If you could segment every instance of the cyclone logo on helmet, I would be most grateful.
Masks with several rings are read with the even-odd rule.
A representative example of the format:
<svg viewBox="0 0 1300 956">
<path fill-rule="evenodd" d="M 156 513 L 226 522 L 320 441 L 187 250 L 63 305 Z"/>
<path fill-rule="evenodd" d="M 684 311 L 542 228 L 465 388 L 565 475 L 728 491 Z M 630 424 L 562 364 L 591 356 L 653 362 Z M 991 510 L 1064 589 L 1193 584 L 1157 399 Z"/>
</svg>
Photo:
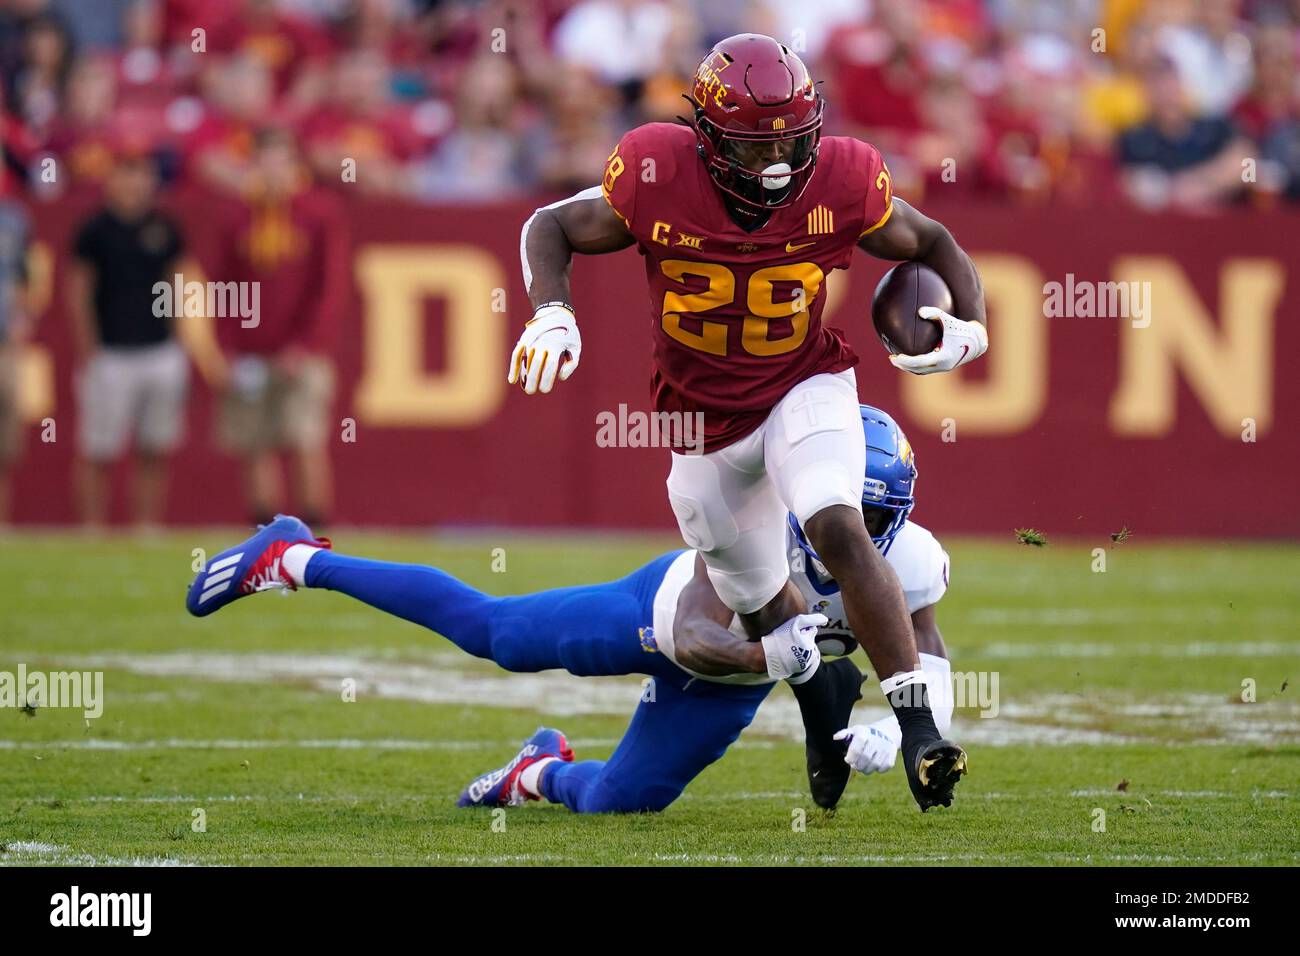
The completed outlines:
<svg viewBox="0 0 1300 956">
<path fill-rule="evenodd" d="M 772 38 L 756 34 L 742 34 L 720 41 L 698 66 L 689 98 L 695 111 L 688 123 L 696 132 L 698 151 L 716 187 L 749 211 L 779 208 L 799 200 L 815 169 L 821 132 L 824 102 L 800 57 Z"/>
</svg>

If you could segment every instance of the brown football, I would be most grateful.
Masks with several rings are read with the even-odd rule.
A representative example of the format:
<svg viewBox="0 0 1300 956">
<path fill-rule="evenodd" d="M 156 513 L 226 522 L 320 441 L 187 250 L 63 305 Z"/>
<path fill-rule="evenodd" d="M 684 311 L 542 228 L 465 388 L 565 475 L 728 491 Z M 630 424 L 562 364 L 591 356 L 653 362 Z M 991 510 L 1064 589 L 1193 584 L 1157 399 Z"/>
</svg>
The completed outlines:
<svg viewBox="0 0 1300 956">
<path fill-rule="evenodd" d="M 920 263 L 908 261 L 896 266 L 884 275 L 873 294 L 872 315 L 874 327 L 886 349 L 892 354 L 920 355 L 931 351 L 940 344 L 942 337 L 941 326 L 934 321 L 921 319 L 916 315 L 920 307 L 933 306 L 952 314 L 953 304 L 951 292 L 942 278 L 932 269 Z"/>
</svg>

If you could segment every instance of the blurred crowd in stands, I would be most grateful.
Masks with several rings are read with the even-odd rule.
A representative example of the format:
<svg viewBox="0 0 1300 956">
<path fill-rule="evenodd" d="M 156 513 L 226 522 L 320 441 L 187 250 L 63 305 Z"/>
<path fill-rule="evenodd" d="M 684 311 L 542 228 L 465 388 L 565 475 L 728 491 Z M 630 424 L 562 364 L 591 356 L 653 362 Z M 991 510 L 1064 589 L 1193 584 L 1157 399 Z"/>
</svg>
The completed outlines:
<svg viewBox="0 0 1300 956">
<path fill-rule="evenodd" d="M 1204 209 L 1231 203 L 1265 205 L 1300 197 L 1300 94 L 1296 79 L 1300 0 L 0 0 L 0 63 L 4 164 L 0 192 L 43 198 L 104 180 L 116 152 L 147 150 L 159 157 L 164 178 L 241 194 L 250 190 L 255 137 L 267 125 L 290 131 L 319 182 L 413 201 L 468 202 L 574 190 L 598 181 L 603 162 L 623 130 L 647 120 L 671 120 L 689 107 L 680 97 L 703 52 L 720 37 L 745 30 L 772 34 L 804 57 L 829 99 L 828 132 L 865 137 L 884 151 L 900 194 L 921 200 L 938 193 L 1029 203 L 1128 200 L 1146 208 Z"/>
</svg>

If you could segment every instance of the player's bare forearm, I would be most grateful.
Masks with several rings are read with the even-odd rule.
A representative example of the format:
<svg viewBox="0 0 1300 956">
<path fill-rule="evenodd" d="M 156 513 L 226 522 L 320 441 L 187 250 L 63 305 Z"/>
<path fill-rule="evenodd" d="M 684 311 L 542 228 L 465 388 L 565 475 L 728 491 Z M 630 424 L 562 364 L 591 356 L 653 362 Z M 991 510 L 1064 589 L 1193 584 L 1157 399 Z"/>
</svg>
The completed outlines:
<svg viewBox="0 0 1300 956">
<path fill-rule="evenodd" d="M 922 262 L 941 276 L 952 292 L 956 318 L 986 324 L 985 304 L 982 283 L 971 259 L 942 224 L 925 216 L 905 202 L 895 196 L 893 213 L 885 225 L 859 240 L 859 247 L 875 257 L 890 260 L 912 260 Z"/>
<path fill-rule="evenodd" d="M 600 194 L 598 186 L 560 204 L 537 210 L 524 225 L 521 245 L 524 273 L 530 301 L 534 309 L 547 302 L 571 303 L 570 274 L 573 253 L 599 254 L 617 251 L 632 245 L 635 240 L 622 222 Z"/>
<path fill-rule="evenodd" d="M 937 624 L 936 605 L 930 605 L 914 612 L 911 616 L 917 649 L 918 653 L 928 654 L 935 657 L 948 658 L 945 644 Z"/>
<path fill-rule="evenodd" d="M 520 242 L 522 274 L 534 310 L 510 356 L 506 381 L 523 385 L 525 394 L 549 393 L 557 381 L 566 381 L 579 366 L 582 342 L 571 301 L 569 275 L 573 253 L 596 254 L 619 250 L 636 241 L 605 199 L 600 187 L 592 187 L 568 199 L 537 210 L 523 225 Z"/>
<path fill-rule="evenodd" d="M 673 628 L 675 656 L 679 664 L 697 673 L 710 676 L 721 676 L 739 673 L 767 673 L 767 662 L 762 644 L 741 639 L 727 628 L 734 613 L 721 601 L 708 578 L 702 559 L 697 554 L 694 577 L 680 593 Z"/>
<path fill-rule="evenodd" d="M 571 260 L 574 249 L 557 219 L 550 210 L 538 210 L 526 228 L 523 247 L 523 256 L 531 273 L 531 280 L 528 284 L 529 299 L 534 309 L 547 302 L 561 302 L 571 305 L 570 280 Z"/>
<path fill-rule="evenodd" d="M 722 676 L 740 673 L 767 673 L 767 664 L 762 643 L 743 640 L 726 628 L 709 620 L 699 618 L 681 623 L 675 630 L 675 655 L 678 663 L 696 673 L 711 676 Z"/>
</svg>

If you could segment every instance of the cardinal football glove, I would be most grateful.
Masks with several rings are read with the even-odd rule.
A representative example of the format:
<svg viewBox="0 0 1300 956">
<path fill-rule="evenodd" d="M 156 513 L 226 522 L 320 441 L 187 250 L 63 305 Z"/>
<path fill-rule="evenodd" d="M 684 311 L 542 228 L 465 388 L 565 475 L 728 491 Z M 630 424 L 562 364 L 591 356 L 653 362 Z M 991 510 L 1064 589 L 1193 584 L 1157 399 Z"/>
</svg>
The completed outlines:
<svg viewBox="0 0 1300 956">
<path fill-rule="evenodd" d="M 581 352 L 581 339 L 573 312 L 563 305 L 547 304 L 538 309 L 523 331 L 511 355 L 508 382 L 512 384 L 522 381 L 526 394 L 550 393 L 557 376 L 561 381 L 567 380 L 579 364 Z"/>
<path fill-rule="evenodd" d="M 920 375 L 949 371 L 980 357 L 988 347 L 987 331 L 982 323 L 963 321 L 935 307 L 921 307 L 917 313 L 920 318 L 938 323 L 942 329 L 942 338 L 939 346 L 930 352 L 915 356 L 896 354 L 889 357 L 895 367 Z"/>
</svg>

